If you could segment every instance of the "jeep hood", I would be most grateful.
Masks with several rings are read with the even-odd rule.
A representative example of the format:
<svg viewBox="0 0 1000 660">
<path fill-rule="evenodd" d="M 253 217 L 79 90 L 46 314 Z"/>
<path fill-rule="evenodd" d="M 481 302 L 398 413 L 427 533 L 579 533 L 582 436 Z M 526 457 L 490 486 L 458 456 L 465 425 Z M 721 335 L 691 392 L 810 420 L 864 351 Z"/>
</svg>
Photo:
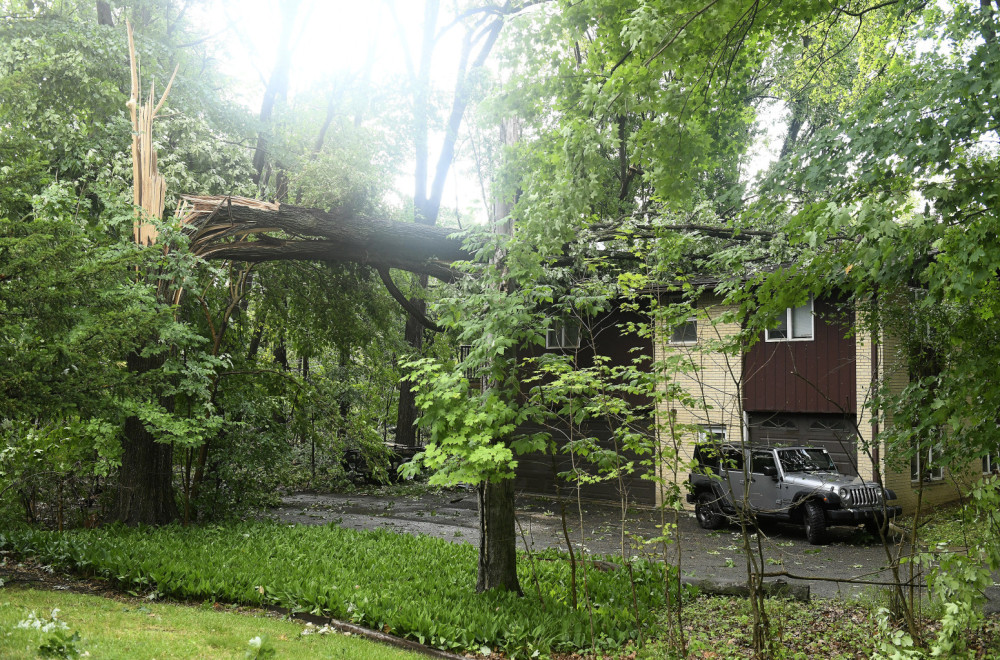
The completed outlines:
<svg viewBox="0 0 1000 660">
<path fill-rule="evenodd" d="M 875 482 L 865 482 L 859 477 L 827 472 L 815 472 L 811 473 L 799 472 L 785 474 L 783 482 L 790 485 L 796 485 L 805 488 L 820 490 L 829 490 L 831 486 L 838 490 L 845 487 L 853 487 L 876 486 Z"/>
</svg>

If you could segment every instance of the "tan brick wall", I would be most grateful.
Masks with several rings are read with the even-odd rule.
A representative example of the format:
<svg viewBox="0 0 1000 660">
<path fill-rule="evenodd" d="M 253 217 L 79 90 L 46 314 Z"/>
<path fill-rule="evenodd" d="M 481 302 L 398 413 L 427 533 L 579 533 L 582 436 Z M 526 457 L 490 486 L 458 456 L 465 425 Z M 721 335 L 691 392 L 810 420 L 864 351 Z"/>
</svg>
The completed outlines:
<svg viewBox="0 0 1000 660">
<path fill-rule="evenodd" d="M 740 323 L 719 321 L 722 315 L 735 309 L 721 305 L 718 298 L 707 298 L 700 301 L 697 311 L 698 341 L 695 345 L 669 345 L 670 330 L 660 327 L 654 346 L 655 361 L 659 362 L 669 357 L 682 357 L 689 369 L 687 373 L 676 373 L 661 380 L 661 391 L 666 389 L 670 379 L 696 401 L 696 405 L 686 405 L 678 399 L 666 399 L 657 406 L 660 447 L 667 458 L 661 466 L 660 476 L 667 482 L 675 480 L 679 483 L 686 481 L 688 473 L 687 465 L 692 459 L 699 426 L 724 426 L 730 440 L 739 441 L 743 432 L 741 399 L 739 387 L 742 380 L 742 359 L 740 355 L 722 352 L 721 348 L 731 342 L 740 330 Z M 674 452 L 675 442 L 679 460 L 674 461 L 669 458 Z"/>
<path fill-rule="evenodd" d="M 873 442 L 878 442 L 878 452 L 885 486 L 895 491 L 898 497 L 897 504 L 903 507 L 904 513 L 911 513 L 915 510 L 921 483 L 911 481 L 909 461 L 893 459 L 877 435 L 893 422 L 892 413 L 884 410 L 873 411 L 871 403 L 872 388 L 872 359 L 876 357 L 878 368 L 876 377 L 887 384 L 893 393 L 901 392 L 909 383 L 908 369 L 899 342 L 895 337 L 883 335 L 877 343 L 859 333 L 856 339 L 856 364 L 858 424 L 861 437 L 859 444 L 859 474 L 866 479 L 874 479 L 871 456 Z M 958 480 L 946 470 L 943 479 L 923 483 L 922 507 L 930 507 L 959 499 L 961 489 L 977 473 L 973 470 L 966 474 L 958 475 Z"/>
</svg>

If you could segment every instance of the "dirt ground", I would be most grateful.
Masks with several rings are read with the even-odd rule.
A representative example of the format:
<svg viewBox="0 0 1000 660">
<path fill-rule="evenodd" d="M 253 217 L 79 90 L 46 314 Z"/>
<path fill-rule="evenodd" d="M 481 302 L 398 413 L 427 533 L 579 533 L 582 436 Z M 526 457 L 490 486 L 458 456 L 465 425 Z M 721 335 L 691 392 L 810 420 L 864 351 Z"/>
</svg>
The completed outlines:
<svg viewBox="0 0 1000 660">
<path fill-rule="evenodd" d="M 352 495 L 300 493 L 285 497 L 281 506 L 271 511 L 272 516 L 287 523 L 312 524 L 336 523 L 350 529 L 388 529 L 399 533 L 424 534 L 456 542 L 478 544 L 478 529 L 475 491 L 458 490 L 417 495 Z M 860 528 L 832 527 L 828 545 L 810 546 L 801 527 L 776 524 L 765 527 L 759 536 L 766 571 L 778 573 L 783 571 L 806 579 L 781 578 L 791 583 L 809 584 L 812 597 L 829 598 L 855 596 L 878 589 L 877 585 L 850 584 L 842 580 L 885 582 L 890 579 L 885 548 Z M 686 576 L 736 582 L 745 581 L 746 569 L 739 527 L 732 526 L 711 532 L 701 529 L 691 513 L 683 513 L 668 550 L 670 562 L 676 562 L 679 544 L 681 572 Z M 574 546 L 594 555 L 623 554 L 622 513 L 619 507 L 585 502 L 579 510 L 574 501 L 569 504 L 568 531 Z M 535 550 L 566 547 L 557 501 L 520 495 L 516 503 L 520 547 Z M 625 556 L 663 556 L 662 544 L 643 544 L 643 540 L 660 536 L 660 512 L 651 509 L 632 508 L 626 517 Z"/>
</svg>

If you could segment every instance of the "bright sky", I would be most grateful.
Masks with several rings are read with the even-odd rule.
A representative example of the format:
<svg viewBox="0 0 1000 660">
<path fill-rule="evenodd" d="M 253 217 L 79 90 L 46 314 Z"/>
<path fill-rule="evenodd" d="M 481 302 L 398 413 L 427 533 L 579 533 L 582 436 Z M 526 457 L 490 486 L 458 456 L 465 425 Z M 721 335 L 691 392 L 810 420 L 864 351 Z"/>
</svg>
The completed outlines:
<svg viewBox="0 0 1000 660">
<path fill-rule="evenodd" d="M 417 60 L 422 39 L 423 3 L 416 0 L 395 0 L 394 5 L 405 35 L 404 44 L 385 0 L 302 0 L 298 15 L 290 88 L 292 97 L 329 77 L 361 71 L 372 43 L 377 51 L 371 79 L 376 84 L 407 74 L 407 57 Z M 274 65 L 282 22 L 281 6 L 278 0 L 212 0 L 201 19 L 215 32 L 231 24 L 232 30 L 218 40 L 228 46 L 222 55 L 222 70 L 243 82 L 241 99 L 252 112 L 258 112 L 267 79 Z M 460 206 L 464 224 L 473 218 L 482 223 L 486 216 L 480 185 L 470 162 L 459 162 L 452 168 L 444 194 L 444 206 Z M 765 110 L 759 120 L 763 132 L 744 166 L 743 178 L 749 179 L 765 168 L 776 157 L 786 125 L 783 108 L 772 107 Z M 460 51 L 461 27 L 446 33 L 434 54 L 431 83 L 439 90 L 450 91 L 454 86 L 456 62 Z M 413 198 L 413 176 L 409 174 L 397 179 L 395 203 L 403 205 Z M 435 162 L 442 135 L 431 135 L 431 164 Z M 444 0 L 439 21 L 442 26 L 450 14 L 449 2 Z M 412 173 L 412 162 L 404 169 Z"/>
<path fill-rule="evenodd" d="M 290 87 L 292 97 L 331 77 L 360 71 L 373 44 L 377 51 L 372 73 L 373 85 L 407 74 L 407 57 L 412 58 L 416 67 L 422 40 L 423 3 L 412 0 L 395 0 L 396 11 L 405 36 L 405 44 L 384 0 L 302 0 L 298 14 Z M 276 0 L 215 0 L 207 6 L 203 20 L 216 31 L 232 23 L 233 27 L 221 41 L 228 45 L 222 64 L 223 71 L 245 83 L 240 99 L 254 113 L 259 111 L 265 85 L 275 63 L 282 22 L 281 4 Z M 444 205 L 453 207 L 457 201 L 463 212 L 463 222 L 471 219 L 465 212 L 470 211 L 485 219 L 478 179 L 470 174 L 470 163 L 458 163 L 452 169 L 444 194 Z M 432 86 L 447 91 L 453 89 L 462 29 L 451 29 L 441 40 L 432 63 Z M 413 199 L 413 176 L 409 174 L 396 180 L 397 200 L 401 204 Z M 436 162 L 441 136 L 431 135 L 431 162 Z M 439 31 L 450 15 L 448 2 L 442 2 Z M 404 169 L 412 172 L 412 163 Z"/>
</svg>

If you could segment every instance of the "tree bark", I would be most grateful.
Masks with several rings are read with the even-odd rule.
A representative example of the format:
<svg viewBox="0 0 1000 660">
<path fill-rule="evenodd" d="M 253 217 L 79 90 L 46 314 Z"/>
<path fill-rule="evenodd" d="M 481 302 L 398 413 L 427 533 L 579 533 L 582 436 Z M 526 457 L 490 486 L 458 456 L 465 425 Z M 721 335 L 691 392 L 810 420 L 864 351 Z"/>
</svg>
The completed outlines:
<svg viewBox="0 0 1000 660">
<path fill-rule="evenodd" d="M 483 482 L 478 487 L 480 540 L 477 583 L 476 588 L 477 592 L 482 592 L 499 587 L 523 596 L 518 578 L 516 567 L 516 541 L 514 511 L 514 480 L 508 478 L 495 482 Z"/>
<path fill-rule="evenodd" d="M 96 5 L 99 25 L 114 27 L 114 22 L 111 8 L 108 2 L 104 0 L 97 0 Z"/>
<path fill-rule="evenodd" d="M 240 198 L 185 196 L 185 201 L 193 207 L 182 221 L 190 227 L 191 250 L 203 258 L 253 262 L 283 260 L 351 261 L 388 267 L 432 276 L 449 281 L 458 275 L 449 265 L 455 260 L 470 260 L 474 255 L 463 248 L 461 240 L 451 237 L 453 230 L 418 224 L 359 217 L 349 209 L 335 209 L 329 212 L 285 204 L 265 204 Z M 284 237 L 276 238 L 269 235 L 280 232 Z"/>
<path fill-rule="evenodd" d="M 261 126 L 252 162 L 254 170 L 252 181 L 262 188 L 268 183 L 265 175 L 270 135 L 270 124 L 278 99 L 287 97 L 293 49 L 293 35 L 294 25 L 300 2 L 299 0 L 286 0 L 281 3 L 282 11 L 282 24 L 276 61 L 265 91 L 259 116 Z"/>
<path fill-rule="evenodd" d="M 497 482 L 484 482 L 478 487 L 480 538 L 477 591 L 483 591 L 498 587 L 523 595 L 517 576 L 516 565 L 514 478 L 504 478 Z M 513 235 L 513 220 L 510 216 L 512 205 L 511 199 L 494 199 L 492 223 L 495 232 L 509 236 Z M 512 118 L 501 123 L 501 138 L 506 145 L 511 146 L 518 142 L 520 133 L 518 122 Z M 494 262 L 500 262 L 505 255 L 500 251 L 493 255 Z"/>
<path fill-rule="evenodd" d="M 409 381 L 402 378 L 399 383 L 399 395 L 397 407 L 397 419 L 395 437 L 396 443 L 409 447 L 416 447 L 418 438 L 416 423 L 418 416 L 415 400 L 415 393 Z M 408 313 L 404 330 L 404 338 L 413 351 L 418 354 L 421 352 L 423 340 L 423 329 L 415 315 Z M 421 298 L 413 298 L 409 301 L 421 314 L 425 313 L 426 305 Z"/>
<path fill-rule="evenodd" d="M 146 524 L 153 525 L 167 524 L 176 520 L 179 516 L 173 485 L 173 444 L 158 442 L 137 416 L 131 416 L 125 420 L 122 445 L 123 449 L 113 519 L 128 525 Z M 162 358 L 144 358 L 137 352 L 128 355 L 126 362 L 129 371 L 136 374 L 148 373 L 162 365 Z M 172 399 L 164 399 L 160 401 L 168 410 L 172 408 Z"/>
</svg>

